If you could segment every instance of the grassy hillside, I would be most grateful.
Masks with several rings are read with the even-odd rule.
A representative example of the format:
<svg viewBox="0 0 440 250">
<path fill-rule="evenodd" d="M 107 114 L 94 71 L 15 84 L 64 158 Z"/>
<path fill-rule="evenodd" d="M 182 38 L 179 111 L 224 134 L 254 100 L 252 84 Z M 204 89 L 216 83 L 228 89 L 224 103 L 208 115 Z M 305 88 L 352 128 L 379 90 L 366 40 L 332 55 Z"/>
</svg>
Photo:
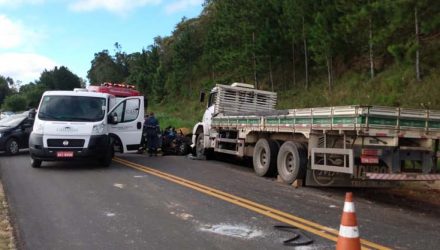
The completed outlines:
<svg viewBox="0 0 440 250">
<path fill-rule="evenodd" d="M 434 109 L 440 109 L 440 91 L 439 86 L 440 74 L 438 71 L 428 76 L 422 82 L 417 82 L 412 78 L 413 73 L 412 69 L 405 67 L 393 67 L 384 72 L 380 73 L 377 77 L 371 80 L 361 75 L 348 72 L 339 79 L 333 90 L 329 92 L 325 84 L 319 84 L 313 85 L 308 92 L 301 88 L 290 90 L 283 92 L 279 95 L 280 100 L 279 105 L 280 108 L 291 108 L 344 105 L 362 104 L 363 105 L 380 105 L 402 107 L 422 108 L 426 107 Z"/>
<path fill-rule="evenodd" d="M 198 96 L 194 95 L 193 98 L 180 99 L 176 98 L 170 98 L 158 104 L 151 104 L 148 108 L 149 112 L 153 111 L 158 119 L 162 129 L 168 126 L 173 126 L 177 128 L 192 128 L 196 122 L 201 120 L 205 107 L 205 103 L 200 103 L 198 100 Z"/>
</svg>

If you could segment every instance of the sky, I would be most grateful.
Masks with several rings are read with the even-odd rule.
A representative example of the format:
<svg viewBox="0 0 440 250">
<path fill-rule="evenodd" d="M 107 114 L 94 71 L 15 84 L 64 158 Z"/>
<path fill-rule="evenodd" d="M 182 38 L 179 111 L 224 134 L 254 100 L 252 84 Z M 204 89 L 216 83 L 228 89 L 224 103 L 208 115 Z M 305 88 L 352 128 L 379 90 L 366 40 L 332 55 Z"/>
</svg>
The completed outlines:
<svg viewBox="0 0 440 250">
<path fill-rule="evenodd" d="M 108 50 L 112 56 L 115 52 L 114 43 L 118 42 L 122 46 L 122 51 L 128 53 L 139 52 L 153 44 L 154 37 L 161 36 L 169 36 L 177 24 L 183 17 L 190 18 L 200 16 L 203 0 L 0 0 L 0 75 L 11 78 L 17 83 L 25 84 L 37 80 L 45 69 L 51 70 L 56 66 L 66 66 L 72 72 L 85 80 L 95 54 L 103 50 Z"/>
</svg>

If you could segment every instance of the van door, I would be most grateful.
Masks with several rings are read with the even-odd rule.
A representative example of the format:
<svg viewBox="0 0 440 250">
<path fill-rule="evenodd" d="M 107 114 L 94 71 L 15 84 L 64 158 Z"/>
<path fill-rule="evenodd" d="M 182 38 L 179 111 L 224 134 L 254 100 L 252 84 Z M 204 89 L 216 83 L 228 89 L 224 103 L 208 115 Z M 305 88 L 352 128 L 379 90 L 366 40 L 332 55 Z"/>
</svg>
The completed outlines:
<svg viewBox="0 0 440 250">
<path fill-rule="evenodd" d="M 109 134 L 112 134 L 117 136 L 122 144 L 122 149 L 123 153 L 127 153 L 136 152 L 139 148 L 141 141 L 143 124 L 144 120 L 144 96 L 138 96 L 132 97 L 125 98 L 116 104 L 116 106 L 111 109 L 107 115 L 111 118 L 115 113 L 117 117 L 117 124 L 108 123 L 108 130 Z"/>
</svg>

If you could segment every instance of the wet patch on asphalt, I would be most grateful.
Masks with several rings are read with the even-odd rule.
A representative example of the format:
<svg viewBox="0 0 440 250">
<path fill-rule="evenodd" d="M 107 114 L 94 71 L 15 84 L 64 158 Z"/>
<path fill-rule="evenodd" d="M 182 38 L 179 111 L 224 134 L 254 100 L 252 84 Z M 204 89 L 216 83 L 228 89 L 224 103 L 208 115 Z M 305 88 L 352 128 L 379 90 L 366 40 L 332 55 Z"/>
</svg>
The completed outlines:
<svg viewBox="0 0 440 250">
<path fill-rule="evenodd" d="M 205 225 L 200 228 L 201 231 L 209 232 L 225 236 L 227 236 L 245 239 L 250 239 L 258 237 L 263 237 L 264 233 L 262 231 L 255 229 L 249 227 L 245 225 L 237 225 L 223 224 L 220 224 L 216 225 Z"/>
</svg>

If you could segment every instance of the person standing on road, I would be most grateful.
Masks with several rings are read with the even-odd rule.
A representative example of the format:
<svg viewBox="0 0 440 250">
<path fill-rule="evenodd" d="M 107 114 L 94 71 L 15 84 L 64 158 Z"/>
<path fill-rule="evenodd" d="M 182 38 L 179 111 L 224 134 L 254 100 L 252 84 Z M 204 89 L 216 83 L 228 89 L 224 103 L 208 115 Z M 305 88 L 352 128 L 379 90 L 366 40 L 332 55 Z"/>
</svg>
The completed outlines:
<svg viewBox="0 0 440 250">
<path fill-rule="evenodd" d="M 150 156 L 155 155 L 157 155 L 158 139 L 159 122 L 158 121 L 155 117 L 153 112 L 150 112 L 150 114 L 148 118 L 145 123 L 146 124 L 147 138 L 147 142 L 148 152 Z"/>
<path fill-rule="evenodd" d="M 149 117 L 149 116 L 147 113 L 144 118 L 143 128 L 141 140 L 140 146 L 138 152 L 142 154 L 147 148 L 147 121 Z"/>
</svg>

